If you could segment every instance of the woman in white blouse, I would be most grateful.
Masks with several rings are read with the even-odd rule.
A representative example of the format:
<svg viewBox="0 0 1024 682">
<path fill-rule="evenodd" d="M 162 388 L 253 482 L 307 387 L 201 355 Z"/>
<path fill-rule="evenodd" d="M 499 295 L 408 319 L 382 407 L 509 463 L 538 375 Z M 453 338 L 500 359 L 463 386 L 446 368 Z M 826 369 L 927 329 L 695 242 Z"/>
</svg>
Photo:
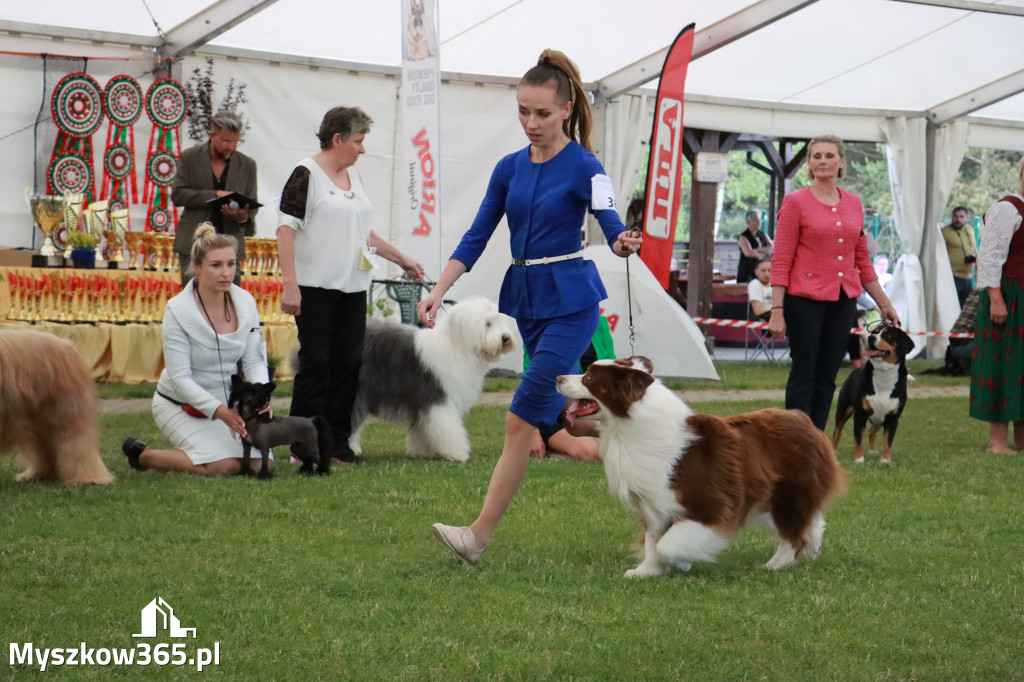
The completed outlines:
<svg viewBox="0 0 1024 682">
<path fill-rule="evenodd" d="M 1024 212 L 1024 159 L 1019 168 L 1019 193 L 1005 197 L 991 206 L 985 214 L 985 225 L 977 262 L 977 286 L 981 288 L 976 319 L 974 358 L 971 365 L 970 403 L 969 412 L 971 417 L 990 423 L 989 452 L 1010 454 L 1024 449 L 1024 317 L 1024 230 L 1020 229 Z M 1014 448 L 1008 446 L 1009 422 L 1014 422 Z"/>
<path fill-rule="evenodd" d="M 358 384 L 366 317 L 366 292 L 371 283 L 371 272 L 361 258 L 365 249 L 376 249 L 376 254 L 399 265 L 410 278 L 423 279 L 423 266 L 382 239 L 373 229 L 373 209 L 354 164 L 365 151 L 363 142 L 373 120 L 357 107 L 336 107 L 326 113 L 318 131 L 321 151 L 299 162 L 281 193 L 279 226 L 277 230 L 279 261 L 283 277 L 282 311 L 295 316 L 300 344 L 299 369 L 294 381 L 290 415 L 307 417 L 322 416 L 331 427 L 336 460 L 349 463 L 361 462 L 348 445 L 351 413 Z"/>
<path fill-rule="evenodd" d="M 250 294 L 232 283 L 236 269 L 237 239 L 230 235 L 218 234 L 209 222 L 197 227 L 191 253 L 191 267 L 194 277 L 177 296 L 168 301 L 163 318 L 162 339 L 165 368 L 161 373 L 152 404 L 152 412 L 157 425 L 172 444 L 172 449 L 158 450 L 133 437 L 125 439 L 122 448 L 132 467 L 137 470 L 152 469 L 214 475 L 235 475 L 242 470 L 242 445 L 239 436 L 245 436 L 245 426 L 236 409 L 227 407 L 231 379 L 240 361 L 245 377 L 250 381 L 263 383 L 268 381 L 266 344 L 261 336 L 258 307 Z M 257 458 L 251 461 L 252 468 L 262 466 Z"/>
</svg>

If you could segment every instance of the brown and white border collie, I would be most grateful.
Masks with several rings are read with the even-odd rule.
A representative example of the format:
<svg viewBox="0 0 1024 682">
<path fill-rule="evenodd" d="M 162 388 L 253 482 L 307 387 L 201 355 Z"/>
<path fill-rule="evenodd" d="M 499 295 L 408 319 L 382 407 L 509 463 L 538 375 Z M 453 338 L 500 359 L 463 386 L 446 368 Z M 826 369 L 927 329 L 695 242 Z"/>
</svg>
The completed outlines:
<svg viewBox="0 0 1024 682">
<path fill-rule="evenodd" d="M 598 420 L 601 452 L 610 492 L 634 510 L 644 530 L 642 562 L 625 577 L 658 576 L 673 568 L 685 571 L 696 561 L 713 561 L 745 524 L 756 524 L 777 533 L 781 542 L 766 567 L 777 570 L 795 563 L 801 555 L 813 559 L 820 553 L 825 524 L 824 512 L 833 498 L 845 488 L 847 477 L 836 461 L 830 442 L 802 412 L 771 409 L 725 418 L 696 413 L 652 375 L 651 360 L 638 356 L 627 359 L 597 361 L 581 376 L 560 376 L 557 380 L 558 391 L 569 398 L 564 419 L 570 426 L 578 419 Z"/>
</svg>

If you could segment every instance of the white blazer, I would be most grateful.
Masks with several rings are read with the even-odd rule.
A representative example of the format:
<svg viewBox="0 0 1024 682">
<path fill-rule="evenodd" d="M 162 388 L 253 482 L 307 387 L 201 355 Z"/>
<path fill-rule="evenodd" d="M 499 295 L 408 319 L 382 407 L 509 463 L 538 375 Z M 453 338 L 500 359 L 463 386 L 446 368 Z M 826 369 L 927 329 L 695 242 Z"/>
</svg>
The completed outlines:
<svg viewBox="0 0 1024 682">
<path fill-rule="evenodd" d="M 259 315 L 255 300 L 249 293 L 233 284 L 229 293 L 238 318 L 238 329 L 230 334 L 216 334 L 193 296 L 194 280 L 190 280 L 180 293 L 167 302 L 163 319 L 162 342 L 165 367 L 161 373 L 157 386 L 158 392 L 176 401 L 191 405 L 212 419 L 215 411 L 221 404 L 227 404 L 232 375 L 237 372 L 237 364 L 240 359 L 247 380 L 262 383 L 268 382 L 267 351 L 260 329 Z"/>
</svg>

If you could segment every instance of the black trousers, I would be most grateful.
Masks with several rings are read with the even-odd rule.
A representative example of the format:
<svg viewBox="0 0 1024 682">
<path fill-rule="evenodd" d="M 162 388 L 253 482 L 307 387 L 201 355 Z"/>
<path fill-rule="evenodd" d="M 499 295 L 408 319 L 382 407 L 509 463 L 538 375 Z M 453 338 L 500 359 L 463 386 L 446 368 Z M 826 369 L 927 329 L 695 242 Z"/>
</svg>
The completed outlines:
<svg viewBox="0 0 1024 682">
<path fill-rule="evenodd" d="M 351 434 L 351 415 L 357 391 L 366 323 L 366 292 L 347 293 L 335 290 L 300 286 L 301 300 L 301 313 L 296 318 L 299 344 L 299 370 L 294 380 L 290 415 L 306 417 L 322 416 L 330 426 L 334 442 L 335 456 L 352 454 L 347 442 Z"/>
<path fill-rule="evenodd" d="M 835 390 L 835 379 L 846 351 L 851 329 L 855 324 L 856 301 L 841 291 L 839 301 L 821 301 L 789 294 L 784 299 L 784 313 L 792 362 L 786 389 L 785 405 L 787 409 L 795 409 L 805 412 L 819 429 L 825 429 Z"/>
</svg>

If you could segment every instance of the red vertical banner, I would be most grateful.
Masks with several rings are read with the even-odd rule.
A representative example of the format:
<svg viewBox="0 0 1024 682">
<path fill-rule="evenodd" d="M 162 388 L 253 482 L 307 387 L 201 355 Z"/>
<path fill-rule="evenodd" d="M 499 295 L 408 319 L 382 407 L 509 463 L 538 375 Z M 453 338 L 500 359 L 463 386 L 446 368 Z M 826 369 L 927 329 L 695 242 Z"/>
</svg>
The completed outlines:
<svg viewBox="0 0 1024 682">
<path fill-rule="evenodd" d="M 668 53 L 660 77 L 650 144 L 650 153 L 647 177 L 643 226 L 644 243 L 640 253 L 641 258 L 662 286 L 667 289 L 680 203 L 680 178 L 683 155 L 682 150 L 684 91 L 685 79 L 693 48 L 694 24 L 690 24 L 677 35 Z"/>
<path fill-rule="evenodd" d="M 160 78 L 152 84 L 146 94 L 146 110 L 153 124 L 146 164 L 146 176 L 143 193 L 143 200 L 148 206 L 145 230 L 162 233 L 175 233 L 178 223 L 178 214 L 170 199 L 171 185 L 176 174 L 179 155 L 178 128 L 187 114 L 187 97 L 183 86 L 172 78 Z"/>
</svg>

